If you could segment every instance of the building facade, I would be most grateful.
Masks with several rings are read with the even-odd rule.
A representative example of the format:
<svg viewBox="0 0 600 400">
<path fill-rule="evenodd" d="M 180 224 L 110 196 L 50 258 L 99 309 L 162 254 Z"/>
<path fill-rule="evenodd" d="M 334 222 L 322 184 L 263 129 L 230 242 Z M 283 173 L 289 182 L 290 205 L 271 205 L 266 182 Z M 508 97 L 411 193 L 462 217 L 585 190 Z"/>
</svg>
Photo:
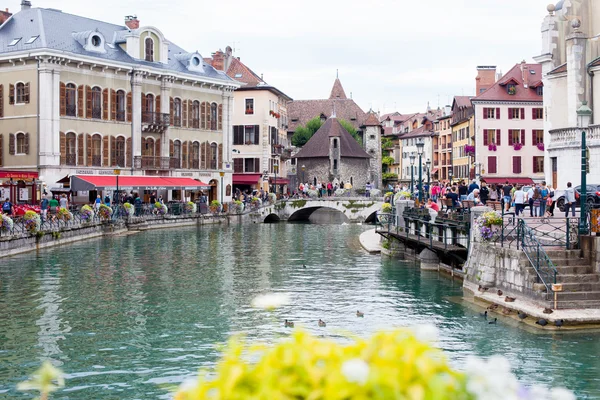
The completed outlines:
<svg viewBox="0 0 600 400">
<path fill-rule="evenodd" d="M 577 112 L 585 100 L 593 111 L 591 125 L 586 134 L 587 142 L 591 160 L 587 182 L 594 184 L 600 182 L 600 167 L 593 160 L 600 158 L 600 127 L 597 122 L 600 111 L 600 102 L 596 95 L 600 90 L 600 81 L 596 78 L 600 68 L 600 50 L 597 43 L 600 20 L 600 10 L 594 0 L 572 0 L 558 2 L 547 7 L 548 13 L 542 24 L 542 53 L 533 59 L 542 64 L 544 97 L 543 104 L 546 118 L 544 120 L 544 141 L 546 145 L 545 164 L 545 180 L 554 187 L 564 189 L 569 181 L 575 186 L 580 184 L 581 154 L 581 129 L 578 125 Z"/>
<path fill-rule="evenodd" d="M 434 123 L 434 127 L 435 135 L 433 139 L 433 158 L 431 174 L 437 180 L 445 180 L 449 179 L 449 171 L 452 166 L 452 120 L 451 107 L 446 105 L 444 115 L 436 120 Z"/>
<path fill-rule="evenodd" d="M 234 92 L 234 111 L 232 116 L 233 132 L 233 188 L 250 191 L 262 188 L 266 191 L 274 192 L 276 185 L 278 194 L 288 190 L 289 180 L 291 152 L 287 136 L 288 115 L 287 105 L 292 99 L 275 87 L 268 84 L 235 56 L 233 56 L 231 47 L 227 46 L 225 53 L 219 50 L 213 54 L 211 59 L 207 59 L 216 69 L 226 71 L 228 76 L 243 85 Z"/>
<path fill-rule="evenodd" d="M 526 184 L 544 181 L 544 141 L 543 122 L 544 118 L 543 101 L 543 87 L 541 79 L 541 66 L 537 64 L 528 64 L 524 62 L 517 64 L 492 86 L 472 100 L 475 119 L 475 155 L 474 172 L 476 178 L 484 177 L 488 183 L 502 183 L 506 182 Z"/>
<path fill-rule="evenodd" d="M 402 155 L 402 181 L 410 182 L 411 178 L 417 183 L 420 168 L 424 182 L 427 178 L 426 161 L 432 162 L 433 158 L 434 140 L 435 135 L 434 128 L 434 122 L 437 118 L 428 112 L 421 120 L 419 127 L 401 135 L 399 139 L 401 143 Z M 421 156 L 421 164 L 419 164 L 418 150 L 417 145 L 419 142 L 423 143 L 423 152 Z M 411 154 L 416 155 L 414 165 L 411 165 L 410 158 Z"/>
<path fill-rule="evenodd" d="M 474 155 L 466 151 L 468 146 L 472 146 L 474 142 L 473 134 L 474 130 L 474 117 L 473 106 L 471 103 L 471 97 L 467 96 L 455 96 L 453 101 L 452 110 L 452 121 L 451 125 L 452 137 L 451 166 L 448 172 L 448 178 L 451 180 L 468 180 L 471 176 L 471 165 L 473 161 Z"/>
<path fill-rule="evenodd" d="M 125 26 L 101 22 L 51 9 L 31 8 L 29 1 L 23 1 L 21 11 L 13 15 L 0 26 L 0 162 L 1 170 L 16 170 L 37 173 L 39 186 L 31 191 L 39 190 L 45 184 L 50 188 L 63 178 L 73 175 L 110 175 L 118 168 L 122 174 L 187 177 L 211 184 L 210 195 L 212 199 L 230 200 L 233 167 L 231 155 L 233 92 L 240 85 L 202 60 L 201 54 L 187 52 L 170 42 L 157 27 L 142 27 L 137 17 L 127 17 Z M 179 200 L 194 194 L 184 190 L 165 193 L 170 199 Z M 14 201 L 25 200 L 19 196 Z"/>
</svg>

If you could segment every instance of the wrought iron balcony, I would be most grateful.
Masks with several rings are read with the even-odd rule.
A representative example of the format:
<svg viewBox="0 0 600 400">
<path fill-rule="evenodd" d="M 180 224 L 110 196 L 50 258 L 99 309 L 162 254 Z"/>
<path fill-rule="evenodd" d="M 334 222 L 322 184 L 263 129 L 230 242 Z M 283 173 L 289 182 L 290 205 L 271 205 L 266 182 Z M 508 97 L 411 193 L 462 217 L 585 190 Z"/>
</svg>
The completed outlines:
<svg viewBox="0 0 600 400">
<path fill-rule="evenodd" d="M 126 113 L 125 111 L 117 111 L 116 114 L 116 120 L 124 122 L 125 121 Z"/>
<path fill-rule="evenodd" d="M 118 155 L 115 157 L 116 161 L 116 165 L 119 166 L 124 167 L 125 165 L 125 158 L 122 154 L 121 156 Z"/>
<path fill-rule="evenodd" d="M 76 166 L 76 154 L 67 154 L 66 157 L 66 165 L 71 166 Z"/>
<path fill-rule="evenodd" d="M 199 169 L 200 167 L 200 165 L 199 160 L 195 159 L 197 160 L 192 160 L 192 169 Z"/>
<path fill-rule="evenodd" d="M 92 113 L 91 118 L 96 119 L 101 119 L 102 117 L 102 108 L 100 107 L 92 107 Z"/>
<path fill-rule="evenodd" d="M 169 165 L 171 169 L 177 169 L 181 168 L 181 162 L 180 158 L 174 157 L 172 157 L 171 156 Z"/>
<path fill-rule="evenodd" d="M 93 155 L 92 158 L 92 166 L 102 166 L 102 156 L 98 155 Z"/>
<path fill-rule="evenodd" d="M 162 133 L 168 128 L 170 121 L 170 116 L 168 113 L 142 112 L 142 131 L 145 133 Z"/>
<path fill-rule="evenodd" d="M 67 104 L 66 107 L 66 114 L 67 116 L 76 117 L 76 114 L 77 110 L 76 105 Z"/>
<path fill-rule="evenodd" d="M 175 115 L 173 118 L 172 125 L 176 127 L 181 127 L 181 116 L 179 116 Z"/>
<path fill-rule="evenodd" d="M 154 170 L 169 170 L 169 157 L 144 156 L 136 156 L 134 162 L 135 164 L 135 168 L 139 169 Z"/>
<path fill-rule="evenodd" d="M 283 146 L 278 144 L 274 145 L 271 145 L 271 154 L 274 155 L 281 155 L 283 151 Z"/>
</svg>

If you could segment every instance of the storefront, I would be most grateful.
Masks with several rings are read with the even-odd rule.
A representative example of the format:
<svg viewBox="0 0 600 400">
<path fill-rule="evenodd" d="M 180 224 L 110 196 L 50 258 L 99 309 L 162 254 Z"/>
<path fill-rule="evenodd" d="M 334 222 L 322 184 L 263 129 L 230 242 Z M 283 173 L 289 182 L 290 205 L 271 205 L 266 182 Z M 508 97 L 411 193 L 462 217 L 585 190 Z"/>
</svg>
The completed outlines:
<svg viewBox="0 0 600 400">
<path fill-rule="evenodd" d="M 39 199 L 38 172 L 24 171 L 10 171 L 4 170 L 0 172 L 0 199 L 4 200 L 8 197 L 13 204 L 37 204 Z"/>
<path fill-rule="evenodd" d="M 233 186 L 234 192 L 237 188 L 243 193 L 248 190 L 248 193 L 252 193 L 253 190 L 260 190 L 262 183 L 262 174 L 239 174 L 233 173 Z"/>
<path fill-rule="evenodd" d="M 183 201 L 192 200 L 199 197 L 199 192 L 211 190 L 211 185 L 191 178 L 177 177 L 135 176 L 100 175 L 74 175 L 70 177 L 70 190 L 74 193 L 78 193 L 75 198 L 75 202 L 80 203 L 85 203 L 92 202 L 97 195 L 103 196 L 108 196 L 112 199 L 116 199 L 115 194 L 118 190 L 122 197 L 132 193 L 138 193 L 144 202 L 148 202 L 152 194 L 156 194 L 156 197 L 162 196 L 164 200 Z"/>
</svg>

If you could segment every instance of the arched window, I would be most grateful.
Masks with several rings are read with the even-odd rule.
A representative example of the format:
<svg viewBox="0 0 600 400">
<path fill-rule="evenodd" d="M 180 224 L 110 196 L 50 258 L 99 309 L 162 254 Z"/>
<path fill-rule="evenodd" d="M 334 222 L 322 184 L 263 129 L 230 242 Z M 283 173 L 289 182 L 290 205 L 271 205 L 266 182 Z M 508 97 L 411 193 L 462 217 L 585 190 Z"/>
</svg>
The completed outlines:
<svg viewBox="0 0 600 400">
<path fill-rule="evenodd" d="M 101 119 L 102 117 L 102 91 L 100 87 L 96 86 L 92 88 L 91 96 L 92 114 L 92 118 L 97 119 Z"/>
<path fill-rule="evenodd" d="M 154 111 L 154 107 L 155 103 L 154 96 L 153 94 L 147 94 L 146 97 L 146 105 L 145 107 L 146 109 L 149 113 L 153 113 Z"/>
<path fill-rule="evenodd" d="M 76 116 L 77 109 L 76 102 L 77 104 L 76 95 L 77 90 L 76 85 L 70 83 L 66 85 L 65 99 L 66 101 L 66 115 L 74 117 Z"/>
<path fill-rule="evenodd" d="M 125 121 L 126 113 L 126 95 L 125 91 L 119 89 L 116 93 L 116 117 L 117 121 Z"/>
<path fill-rule="evenodd" d="M 181 110 L 182 112 L 181 103 L 181 99 L 177 98 L 175 98 L 173 102 L 173 106 L 174 110 L 173 109 L 174 122 L 174 126 L 180 127 L 181 125 Z"/>
<path fill-rule="evenodd" d="M 144 103 L 142 106 L 142 122 L 146 123 L 150 123 L 150 124 L 154 122 L 154 108 L 155 106 L 154 95 L 150 94 L 147 94 L 143 99 Z"/>
<path fill-rule="evenodd" d="M 151 37 L 147 37 L 145 40 L 145 61 L 153 62 L 154 60 L 154 42 Z"/>
<path fill-rule="evenodd" d="M 92 138 L 92 165 L 95 166 L 101 166 L 102 162 L 102 139 L 101 135 L 97 134 L 95 134 Z"/>
<path fill-rule="evenodd" d="M 28 91 L 28 84 L 27 86 L 22 82 L 20 82 L 16 84 L 15 91 L 15 95 L 16 103 L 28 103 L 29 101 L 28 96 L 29 98 Z"/>
<path fill-rule="evenodd" d="M 192 146 L 192 168 L 195 169 L 199 169 L 200 148 L 200 146 L 199 142 L 194 142 Z"/>
<path fill-rule="evenodd" d="M 215 170 L 217 167 L 218 147 L 216 143 L 212 143 L 211 146 L 211 169 Z"/>
<path fill-rule="evenodd" d="M 26 145 L 25 134 L 23 133 L 18 133 L 16 136 L 16 154 L 26 154 Z"/>
<path fill-rule="evenodd" d="M 174 141 L 173 150 L 173 160 L 172 168 L 181 168 L 181 143 L 178 139 Z"/>
<path fill-rule="evenodd" d="M 155 143 L 153 138 L 147 138 L 145 141 L 145 145 L 143 150 L 144 152 L 144 156 L 150 157 L 154 157 L 155 151 Z"/>
<path fill-rule="evenodd" d="M 197 100 L 192 103 L 192 127 L 196 129 L 199 129 L 200 125 L 200 104 Z"/>
<path fill-rule="evenodd" d="M 210 120 L 211 124 L 210 129 L 212 130 L 216 130 L 217 128 L 217 105 L 216 103 L 212 103 L 210 107 Z"/>
<path fill-rule="evenodd" d="M 116 166 L 120 166 L 124 167 L 125 165 L 125 138 L 121 136 L 116 138 L 115 150 L 115 154 L 114 154 Z"/>
<path fill-rule="evenodd" d="M 75 166 L 76 164 L 76 137 L 75 133 L 71 132 L 66 134 L 66 165 Z"/>
</svg>

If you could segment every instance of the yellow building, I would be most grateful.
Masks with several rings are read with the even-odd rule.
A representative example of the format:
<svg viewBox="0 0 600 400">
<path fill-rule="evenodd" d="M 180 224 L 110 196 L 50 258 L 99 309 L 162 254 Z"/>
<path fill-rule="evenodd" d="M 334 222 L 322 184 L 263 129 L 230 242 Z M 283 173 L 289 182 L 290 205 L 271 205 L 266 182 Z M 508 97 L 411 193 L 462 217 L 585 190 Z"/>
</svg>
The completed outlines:
<svg viewBox="0 0 600 400">
<path fill-rule="evenodd" d="M 454 180 L 469 180 L 473 175 L 471 169 L 471 165 L 474 158 L 474 154 L 466 154 L 465 146 L 469 145 L 474 146 L 474 116 L 473 107 L 471 103 L 471 97 L 467 96 L 455 96 L 453 101 L 452 110 L 452 121 L 451 125 L 452 133 L 452 161 L 450 170 L 448 172 L 449 179 Z"/>
</svg>

